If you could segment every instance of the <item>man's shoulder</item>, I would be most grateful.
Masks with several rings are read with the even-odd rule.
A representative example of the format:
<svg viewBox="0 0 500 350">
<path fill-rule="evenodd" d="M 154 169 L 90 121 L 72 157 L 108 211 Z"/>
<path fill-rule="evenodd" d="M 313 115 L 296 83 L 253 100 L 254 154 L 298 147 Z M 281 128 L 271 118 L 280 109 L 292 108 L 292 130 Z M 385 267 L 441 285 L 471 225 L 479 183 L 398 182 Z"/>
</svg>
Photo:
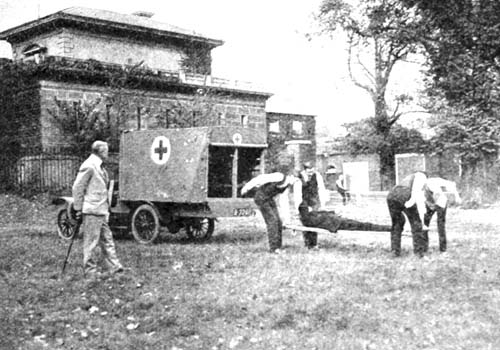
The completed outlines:
<svg viewBox="0 0 500 350">
<path fill-rule="evenodd" d="M 82 163 L 79 170 L 81 171 L 85 171 L 88 170 L 93 169 L 96 167 L 96 163 L 94 158 L 90 156 Z"/>
</svg>

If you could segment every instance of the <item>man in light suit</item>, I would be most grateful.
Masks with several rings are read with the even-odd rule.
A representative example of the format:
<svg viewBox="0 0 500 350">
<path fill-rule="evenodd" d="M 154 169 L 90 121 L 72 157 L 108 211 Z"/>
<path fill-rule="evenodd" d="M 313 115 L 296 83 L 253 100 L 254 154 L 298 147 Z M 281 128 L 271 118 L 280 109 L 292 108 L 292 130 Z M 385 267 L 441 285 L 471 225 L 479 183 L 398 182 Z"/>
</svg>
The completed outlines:
<svg viewBox="0 0 500 350">
<path fill-rule="evenodd" d="M 74 204 L 73 203 L 77 218 L 81 217 L 82 221 L 81 229 L 83 233 L 83 264 L 85 276 L 90 277 L 94 277 L 98 275 L 97 266 L 97 246 L 100 246 L 106 267 L 111 273 L 122 272 L 123 268 L 117 256 L 111 230 L 108 225 L 109 213 L 109 204 L 108 189 L 109 181 L 107 172 L 102 165 L 104 160 L 108 159 L 108 143 L 101 141 L 95 141 L 92 145 L 92 153 L 81 165 L 72 189 Z"/>
</svg>

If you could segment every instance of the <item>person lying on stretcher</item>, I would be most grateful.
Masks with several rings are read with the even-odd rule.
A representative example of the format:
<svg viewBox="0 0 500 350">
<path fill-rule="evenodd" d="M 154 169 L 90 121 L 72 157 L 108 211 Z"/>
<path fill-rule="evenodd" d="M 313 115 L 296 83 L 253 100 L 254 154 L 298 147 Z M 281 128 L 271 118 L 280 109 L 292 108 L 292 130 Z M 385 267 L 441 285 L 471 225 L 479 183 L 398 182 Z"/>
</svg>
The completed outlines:
<svg viewBox="0 0 500 350">
<path fill-rule="evenodd" d="M 303 202 L 299 206 L 299 216 L 303 225 L 307 227 L 313 227 L 325 229 L 334 233 L 339 230 L 362 231 L 375 231 L 390 232 L 392 226 L 388 225 L 373 224 L 368 222 L 363 222 L 351 219 L 345 218 L 337 214 L 333 211 L 320 210 L 314 211 Z"/>
</svg>

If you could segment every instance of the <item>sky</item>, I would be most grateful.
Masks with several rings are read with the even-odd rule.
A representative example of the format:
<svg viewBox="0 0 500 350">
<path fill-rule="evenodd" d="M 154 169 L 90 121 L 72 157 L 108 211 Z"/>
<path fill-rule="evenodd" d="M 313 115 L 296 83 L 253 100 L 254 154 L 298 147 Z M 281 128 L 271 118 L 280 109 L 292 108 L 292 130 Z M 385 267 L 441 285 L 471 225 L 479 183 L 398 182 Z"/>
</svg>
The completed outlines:
<svg viewBox="0 0 500 350">
<path fill-rule="evenodd" d="M 267 111 L 317 115 L 317 132 L 318 136 L 342 134 L 341 124 L 370 116 L 373 109 L 369 96 L 351 83 L 347 73 L 345 44 L 342 40 L 323 37 L 314 37 L 309 41 L 305 34 L 317 32 L 313 14 L 319 7 L 321 0 L 145 0 L 138 1 L 112 0 L 0 0 L 0 31 L 45 16 L 63 9 L 76 6 L 94 8 L 129 14 L 138 11 L 146 11 L 155 13 L 152 19 L 195 31 L 211 38 L 223 40 L 225 44 L 212 51 L 212 75 L 216 77 L 247 81 L 254 83 L 273 95 L 267 102 Z M 399 75 L 404 76 L 403 83 L 397 81 L 392 85 L 400 93 L 414 93 L 418 84 L 418 69 L 405 67 Z M 10 44 L 0 41 L 0 57 L 10 57 Z"/>
</svg>

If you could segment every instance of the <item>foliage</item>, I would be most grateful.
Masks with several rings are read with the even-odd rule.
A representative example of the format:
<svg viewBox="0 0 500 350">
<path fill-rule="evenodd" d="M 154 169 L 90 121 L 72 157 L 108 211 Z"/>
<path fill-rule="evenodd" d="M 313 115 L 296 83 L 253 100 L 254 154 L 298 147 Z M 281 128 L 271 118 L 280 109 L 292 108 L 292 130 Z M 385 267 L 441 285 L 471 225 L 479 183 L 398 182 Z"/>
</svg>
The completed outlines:
<svg viewBox="0 0 500 350">
<path fill-rule="evenodd" d="M 435 136 L 431 139 L 432 149 L 437 153 L 441 153 L 445 151 L 453 150 L 465 165 L 474 165 L 480 161 L 496 157 L 500 143 L 500 121 L 493 111 L 481 111 L 477 106 L 464 107 L 460 104 L 450 104 L 446 103 L 445 107 L 441 105 L 439 110 L 435 109 L 437 113 L 429 122 L 435 132 Z"/>
<path fill-rule="evenodd" d="M 212 125 L 217 125 L 223 121 L 218 120 L 214 120 L 217 94 L 213 89 L 206 85 L 198 88 L 189 100 L 183 100 L 177 99 L 170 104 L 170 108 L 169 121 L 165 120 L 165 125 L 168 127 L 174 127 L 179 128 L 201 126 L 208 125 L 206 124 L 212 122 Z"/>
<path fill-rule="evenodd" d="M 211 71 L 211 54 L 210 56 L 211 49 L 205 45 L 199 42 L 194 41 L 190 41 L 185 47 L 186 57 L 182 58 L 181 65 L 184 70 L 189 73 L 201 74 L 206 75 L 210 75 Z"/>
<path fill-rule="evenodd" d="M 34 63 L 29 63 L 22 65 L 14 65 L 10 60 L 0 59 L 0 129 L 2 132 L 0 135 L 0 146 L 4 152 L 10 152 L 19 148 L 22 142 L 21 138 L 17 137 L 18 133 L 22 130 L 25 138 L 32 136 L 27 131 L 32 131 L 33 128 L 23 128 L 23 124 L 27 121 L 17 117 L 19 107 L 16 95 L 30 87 L 33 83 L 31 76 L 36 67 Z"/>
<path fill-rule="evenodd" d="M 348 133 L 344 139 L 344 144 L 350 153 L 356 154 L 369 153 L 374 153 L 379 154 L 383 149 L 390 148 L 396 153 L 425 152 L 427 149 L 427 142 L 419 131 L 414 129 L 410 129 L 397 124 L 392 127 L 388 136 L 384 137 L 377 132 L 374 118 L 370 118 L 344 125 Z"/>
<path fill-rule="evenodd" d="M 48 109 L 49 112 L 55 119 L 60 126 L 64 135 L 69 137 L 69 146 L 73 147 L 79 155 L 84 155 L 88 153 L 94 140 L 102 140 L 107 142 L 111 142 L 111 133 L 114 126 L 107 120 L 98 106 L 102 102 L 99 98 L 92 101 L 64 101 L 54 98 L 56 107 L 54 110 Z"/>
<path fill-rule="evenodd" d="M 425 0 L 401 0 L 407 5 L 417 10 L 421 30 L 420 41 L 426 52 L 428 60 L 428 71 L 427 90 L 428 100 L 427 107 L 436 117 L 433 122 L 437 132 L 433 144 L 437 151 L 453 150 L 460 154 L 464 163 L 471 166 L 483 160 L 496 156 L 500 143 L 500 121 L 498 115 L 500 104 L 500 93 L 498 88 L 500 81 L 500 13 L 500 2 L 491 0 L 458 0 L 443 2 L 437 2 Z"/>
<path fill-rule="evenodd" d="M 113 150 L 118 148 L 120 132 L 124 129 L 127 120 L 137 113 L 143 116 L 153 114 L 151 103 L 145 92 L 152 90 L 172 91 L 176 97 L 166 106 L 168 111 L 167 115 L 161 113 L 151 116 L 157 119 L 157 125 L 161 127 L 188 127 L 206 125 L 207 122 L 214 122 L 214 109 L 219 93 L 205 85 L 200 86 L 180 84 L 179 74 L 152 71 L 141 63 L 131 66 L 120 66 L 104 63 L 94 60 L 76 60 L 49 56 L 39 63 L 31 62 L 14 62 L 7 60 L 0 61 L 0 90 L 2 103 L 0 109 L 0 125 L 4 131 L 2 135 L 2 144 L 13 143 L 12 148 L 16 148 L 17 133 L 20 129 L 18 125 L 21 121 L 15 106 L 11 101 L 16 101 L 15 94 L 34 83 L 38 79 L 49 79 L 105 86 L 107 90 L 96 98 L 89 100 L 78 99 L 68 100 L 54 99 L 54 106 L 47 109 L 52 116 L 70 143 L 86 153 L 92 139 L 101 138 L 109 141 Z M 194 53 L 187 64 L 194 65 L 197 58 Z M 200 67 L 206 65 L 206 59 L 199 58 Z M 135 108 L 141 108 L 138 113 Z M 184 94 L 183 98 L 178 94 Z"/>
<path fill-rule="evenodd" d="M 348 133 L 341 141 L 345 149 L 352 154 L 370 154 L 374 153 L 379 155 L 382 168 L 382 174 L 390 178 L 394 178 L 394 174 L 395 160 L 394 155 L 400 153 L 423 152 L 427 151 L 429 144 L 418 130 L 406 128 L 397 123 L 392 126 L 388 134 L 384 136 L 377 131 L 376 118 L 369 118 L 357 122 L 349 123 L 344 125 Z M 389 187 L 391 183 L 388 178 L 383 178 L 384 183 L 384 187 Z"/>
<path fill-rule="evenodd" d="M 403 95 L 394 98 L 395 105 L 391 109 L 388 105 L 386 92 L 394 66 L 418 50 L 416 38 L 416 24 L 414 12 L 396 0 L 358 0 L 354 6 L 349 1 L 337 0 L 323 0 L 319 11 L 318 20 L 323 27 L 323 32 L 330 33 L 341 30 L 347 34 L 348 42 L 348 68 L 351 79 L 355 85 L 369 93 L 374 104 L 374 113 L 370 123 L 375 127 L 375 135 L 379 135 L 382 139 L 389 138 L 390 130 L 403 114 L 399 108 L 409 101 L 409 96 Z M 379 153 L 387 162 L 391 162 L 391 149 L 383 147 L 378 147 Z M 390 172 L 392 165 L 386 162 L 382 167 Z M 383 143 L 390 142 L 384 139 Z"/>
</svg>

